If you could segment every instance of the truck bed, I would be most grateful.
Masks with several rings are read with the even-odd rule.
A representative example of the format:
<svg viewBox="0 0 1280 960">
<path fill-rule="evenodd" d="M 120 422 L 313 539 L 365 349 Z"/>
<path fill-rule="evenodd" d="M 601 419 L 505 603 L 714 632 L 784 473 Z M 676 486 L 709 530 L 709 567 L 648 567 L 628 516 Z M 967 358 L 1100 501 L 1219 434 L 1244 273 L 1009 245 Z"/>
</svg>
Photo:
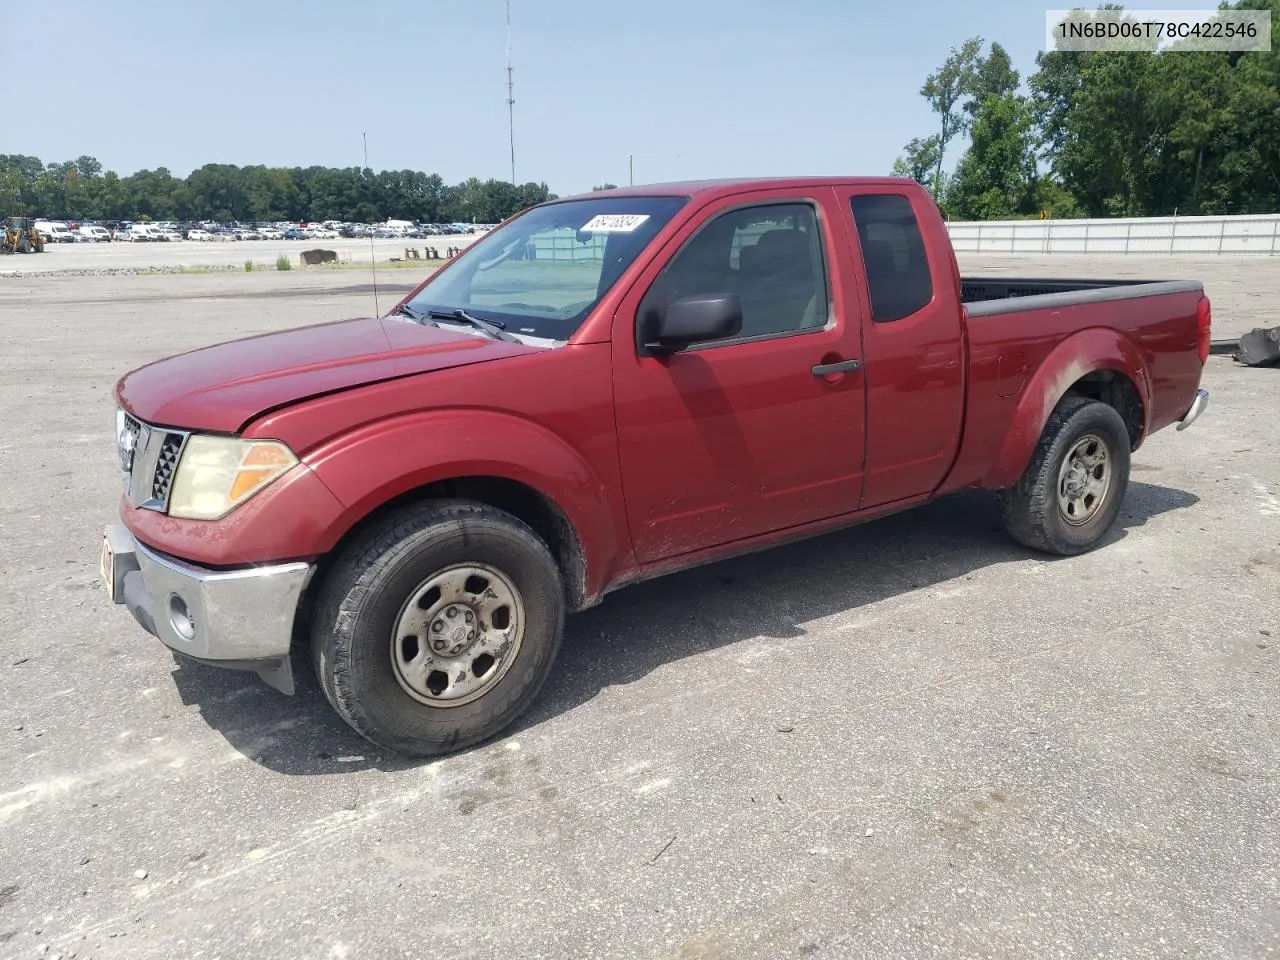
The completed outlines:
<svg viewBox="0 0 1280 960">
<path fill-rule="evenodd" d="M 1132 414 L 1142 419 L 1143 435 L 1173 423 L 1188 410 L 1199 384 L 1202 369 L 1197 354 L 1197 310 L 1204 288 L 1199 280 L 1172 281 L 1001 277 L 961 277 L 961 286 L 966 315 L 971 378 L 964 421 L 974 427 L 966 430 L 963 446 L 949 485 L 979 482 L 999 456 L 1000 447 L 1017 429 L 1018 408 L 1027 402 L 1040 414 L 1037 404 L 1055 402 L 1063 389 L 1078 378 L 1073 363 L 1104 371 L 1093 378 L 1101 383 L 1127 369 L 1142 397 L 1142 406 Z M 1062 364 L 1052 357 L 1065 346 L 1072 363 Z M 1044 370 L 1059 371 L 1047 380 L 1036 378 Z M 1032 416 L 1037 432 L 1043 417 Z"/>
<path fill-rule="evenodd" d="M 1079 294 L 1043 304 L 1047 306 L 1184 291 L 1183 282 L 1175 281 L 1176 289 L 1167 286 L 1168 282 L 1137 279 L 1104 279 L 993 277 L 961 277 L 962 302 L 968 304 L 1065 294 Z M 1039 303 L 1019 303 L 1016 309 L 1033 308 Z M 1144 286 L 1153 288 L 1148 290 L 1136 290 L 1132 288 Z M 980 312 L 998 312 L 985 310 Z"/>
</svg>

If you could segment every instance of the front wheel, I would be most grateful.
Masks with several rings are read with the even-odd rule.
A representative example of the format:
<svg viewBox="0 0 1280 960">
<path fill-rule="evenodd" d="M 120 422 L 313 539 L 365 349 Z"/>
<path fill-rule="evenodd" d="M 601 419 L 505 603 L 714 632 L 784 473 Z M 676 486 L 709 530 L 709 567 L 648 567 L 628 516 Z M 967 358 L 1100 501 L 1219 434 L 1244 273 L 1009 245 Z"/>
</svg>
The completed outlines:
<svg viewBox="0 0 1280 960">
<path fill-rule="evenodd" d="M 1078 555 L 1094 548 L 1114 523 L 1126 492 L 1130 473 L 1130 439 L 1124 420 L 1113 407 L 1086 397 L 1068 396 L 1051 414 L 1030 462 L 1016 486 L 1004 493 L 1003 514 L 1005 528 L 1015 540 L 1029 547 L 1062 556 Z"/>
<path fill-rule="evenodd" d="M 312 653 L 318 679 L 331 705 L 356 731 L 375 744 L 409 756 L 428 757 L 464 748 L 494 736 L 526 711 L 545 682 L 557 654 L 564 626 L 565 604 L 560 572 L 548 548 L 529 527 L 504 511 L 467 501 L 438 501 L 407 507 L 374 524 L 346 548 L 320 588 L 313 625 Z"/>
</svg>

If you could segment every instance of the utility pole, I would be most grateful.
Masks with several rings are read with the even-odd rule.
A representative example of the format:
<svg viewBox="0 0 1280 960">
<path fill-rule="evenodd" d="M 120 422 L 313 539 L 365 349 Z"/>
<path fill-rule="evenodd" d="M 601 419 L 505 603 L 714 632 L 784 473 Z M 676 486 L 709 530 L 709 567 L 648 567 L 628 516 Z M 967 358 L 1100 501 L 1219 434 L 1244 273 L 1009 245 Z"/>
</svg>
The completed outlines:
<svg viewBox="0 0 1280 960">
<path fill-rule="evenodd" d="M 376 249 L 374 241 L 374 231 L 370 230 L 369 236 L 370 240 L 371 256 L 371 270 L 373 282 L 373 296 L 375 304 L 375 316 L 381 316 L 378 300 L 376 269 Z M 362 130 L 362 136 L 365 170 L 369 170 L 367 143 L 367 132 Z"/>
<path fill-rule="evenodd" d="M 633 155 L 629 155 L 629 185 L 634 186 L 634 172 Z"/>
<path fill-rule="evenodd" d="M 511 55 L 510 0 L 506 0 L 506 65 L 508 96 L 507 101 L 509 116 L 509 131 L 511 174 L 512 185 L 516 186 L 513 113 L 514 99 L 513 69 Z"/>
</svg>

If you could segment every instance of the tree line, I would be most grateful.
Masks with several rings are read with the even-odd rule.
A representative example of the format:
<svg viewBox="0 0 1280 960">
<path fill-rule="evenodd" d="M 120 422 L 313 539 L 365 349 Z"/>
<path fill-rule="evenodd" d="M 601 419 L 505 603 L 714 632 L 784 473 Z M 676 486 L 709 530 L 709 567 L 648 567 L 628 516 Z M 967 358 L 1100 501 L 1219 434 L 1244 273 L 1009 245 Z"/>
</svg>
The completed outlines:
<svg viewBox="0 0 1280 960">
<path fill-rule="evenodd" d="M 985 49 L 983 38 L 973 37 L 951 50 L 945 62 L 927 77 L 920 91 L 938 118 L 936 133 L 910 141 L 892 168 L 895 175 L 913 177 L 931 191 L 949 220 L 980 220 L 1037 217 L 1083 217 L 1250 214 L 1280 212 L 1280 0 L 1240 0 L 1226 9 L 1272 10 L 1271 52 L 1218 52 L 1195 49 L 1195 40 L 1177 42 L 1184 49 L 1157 48 L 1158 39 L 1132 41 L 1124 51 L 1041 51 L 1025 84 L 998 42 Z M 947 148 L 964 133 L 970 144 L 949 175 L 942 168 Z M 1077 10 L 1072 18 L 1089 19 L 1099 14 Z M 1097 11 L 1122 11 L 1120 5 L 1106 4 Z"/>
<path fill-rule="evenodd" d="M 377 172 L 367 168 L 286 168 L 208 164 L 179 179 L 163 167 L 122 177 L 89 155 L 61 163 L 44 163 L 34 156 L 0 155 L 0 216 L 36 216 L 59 220 L 115 220 L 257 222 L 334 220 L 365 223 L 381 222 L 391 218 L 430 223 L 496 223 L 528 206 L 554 198 L 545 182 L 519 184 L 474 178 L 448 186 L 439 175 L 410 170 Z"/>
</svg>

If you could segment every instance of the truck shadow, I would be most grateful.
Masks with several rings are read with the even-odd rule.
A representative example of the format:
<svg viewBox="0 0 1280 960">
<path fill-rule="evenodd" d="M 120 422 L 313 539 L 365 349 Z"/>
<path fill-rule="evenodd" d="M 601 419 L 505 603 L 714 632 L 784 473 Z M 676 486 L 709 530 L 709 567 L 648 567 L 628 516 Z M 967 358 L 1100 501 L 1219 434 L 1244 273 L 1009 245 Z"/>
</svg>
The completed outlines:
<svg viewBox="0 0 1280 960">
<path fill-rule="evenodd" d="M 666 664 L 743 640 L 758 638 L 787 640 L 805 636 L 807 622 L 887 600 L 899 595 L 965 579 L 980 569 L 1008 562 L 1060 562 L 1064 559 L 1031 551 L 1011 540 L 1002 529 L 998 497 L 974 490 L 943 498 L 910 511 L 813 539 L 643 583 L 607 597 L 602 605 L 569 619 L 565 641 L 554 672 L 537 703 L 516 729 L 528 728 L 590 700 L 606 687 L 629 684 Z M 1182 490 L 1131 481 L 1122 512 L 1099 550 L 1120 540 L 1155 516 L 1195 505 L 1199 498 Z"/>
<path fill-rule="evenodd" d="M 530 712 L 503 735 L 508 738 L 588 702 L 604 689 L 634 682 L 666 664 L 753 638 L 790 639 L 805 635 L 803 623 L 970 576 L 982 568 L 1008 562 L 1060 562 L 1017 546 L 1001 529 L 998 498 L 986 492 L 965 492 L 868 524 L 635 585 L 610 596 L 600 606 L 569 618 L 560 656 L 550 679 Z M 330 709 L 308 669 L 298 669 L 299 695 L 287 699 L 254 677 L 180 661 L 173 675 L 184 704 L 197 705 L 205 721 L 246 757 L 274 771 L 290 775 L 338 774 L 372 768 L 385 771 L 410 769 L 425 763 L 388 754 L 354 734 Z M 1103 546 L 1118 541 L 1154 517 L 1194 505 L 1199 498 L 1178 489 L 1131 481 L 1124 508 Z"/>
</svg>

